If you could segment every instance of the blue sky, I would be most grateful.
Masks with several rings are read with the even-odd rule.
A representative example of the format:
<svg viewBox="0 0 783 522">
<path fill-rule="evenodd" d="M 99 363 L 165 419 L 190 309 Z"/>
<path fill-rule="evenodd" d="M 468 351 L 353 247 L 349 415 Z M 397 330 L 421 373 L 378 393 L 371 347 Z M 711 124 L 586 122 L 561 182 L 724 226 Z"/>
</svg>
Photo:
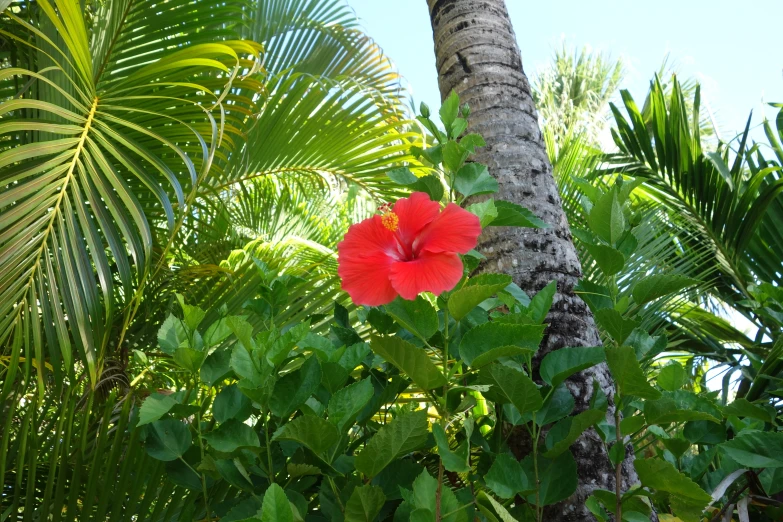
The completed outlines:
<svg viewBox="0 0 783 522">
<path fill-rule="evenodd" d="M 587 45 L 625 60 L 627 72 L 624 85 L 639 100 L 643 99 L 650 78 L 659 68 L 667 52 L 677 63 L 680 75 L 698 79 L 702 84 L 703 95 L 716 115 L 724 139 L 743 128 L 750 109 L 754 111 L 754 122 L 758 124 L 763 113 L 772 119 L 774 112 L 772 108 L 764 108 L 762 102 L 783 102 L 783 57 L 779 32 L 774 28 L 783 18 L 783 0 L 746 0 L 742 2 L 723 0 L 590 0 L 552 0 L 546 1 L 506 0 L 522 55 L 525 72 L 532 77 L 537 69 L 549 63 L 554 50 L 563 39 L 571 46 L 581 47 Z M 362 27 L 373 37 L 395 63 L 412 88 L 416 102 L 425 101 L 434 109 L 440 105 L 430 24 L 425 0 L 347 0 L 360 18 Z M 761 140 L 761 133 L 757 131 L 753 135 Z"/>
</svg>

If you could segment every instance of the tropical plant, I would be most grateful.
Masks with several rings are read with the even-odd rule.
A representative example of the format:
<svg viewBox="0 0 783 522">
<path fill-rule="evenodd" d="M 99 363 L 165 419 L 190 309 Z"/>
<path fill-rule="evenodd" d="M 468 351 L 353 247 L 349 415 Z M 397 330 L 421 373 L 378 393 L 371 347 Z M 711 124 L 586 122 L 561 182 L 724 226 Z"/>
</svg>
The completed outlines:
<svg viewBox="0 0 783 522">
<path fill-rule="evenodd" d="M 160 479 L 164 469 L 132 448 L 133 436 L 124 417 L 144 391 L 185 381 L 168 356 L 151 351 L 159 327 L 181 291 L 192 302 L 207 303 L 216 317 L 221 306 L 237 314 L 266 287 L 254 260 L 266 259 L 276 274 L 288 273 L 289 300 L 298 303 L 276 318 L 282 325 L 331 306 L 338 290 L 332 249 L 349 223 L 398 190 L 383 184 L 386 169 L 402 160 L 416 134 L 407 130 L 396 76 L 376 45 L 358 30 L 353 14 L 342 2 L 305 0 L 160 3 L 138 0 L 87 2 L 47 1 L 17 2 L 3 10 L 0 82 L 0 203 L 3 318 L 0 322 L 0 407 L 3 411 L 0 469 L 3 480 L 3 516 L 37 516 L 49 512 L 66 519 L 143 516 L 171 519 L 191 504 Z M 136 480 L 133 462 L 153 473 L 143 481 Z M 114 494 L 100 502 L 93 497 L 100 484 Z M 122 461 L 101 461 L 107 448 Z"/>
</svg>

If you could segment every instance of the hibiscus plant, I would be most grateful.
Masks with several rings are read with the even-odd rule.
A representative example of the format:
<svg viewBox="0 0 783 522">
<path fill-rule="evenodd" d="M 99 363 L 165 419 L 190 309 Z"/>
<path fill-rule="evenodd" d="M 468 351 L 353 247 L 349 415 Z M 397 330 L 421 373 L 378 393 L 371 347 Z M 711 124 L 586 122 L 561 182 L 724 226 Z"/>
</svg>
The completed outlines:
<svg viewBox="0 0 783 522">
<path fill-rule="evenodd" d="M 572 373 L 603 360 L 602 348 L 554 352 L 542 360 L 540 385 L 532 381 L 532 361 L 546 328 L 544 323 L 556 290 L 552 283 L 530 299 L 507 275 L 478 271 L 482 256 L 474 249 L 482 228 L 489 226 L 547 226 L 524 208 L 488 197 L 499 188 L 484 166 L 466 161 L 483 140 L 476 134 L 463 135 L 469 110 L 453 94 L 439 111 L 445 132 L 431 122 L 425 106 L 420 120 L 434 135 L 439 143 L 417 152 L 426 168 L 416 172 L 403 168 L 390 172 L 390 179 L 414 192 L 392 204 L 381 205 L 378 214 L 351 227 L 338 249 L 339 274 L 356 307 L 350 310 L 336 304 L 333 318 L 317 316 L 279 330 L 274 315 L 287 306 L 285 295 L 289 279 L 272 274 L 259 262 L 266 280 L 245 316 L 224 315 L 204 326 L 205 312 L 180 300 L 183 317 L 170 316 L 158 334 L 159 347 L 188 375 L 184 389 L 149 396 L 136 414 L 148 454 L 167 462 L 167 473 L 175 484 L 203 491 L 204 504 L 193 507 L 194 516 L 220 516 L 222 520 L 351 520 L 396 519 L 469 521 L 478 510 L 489 520 L 512 517 L 541 519 L 543 507 L 571 496 L 577 485 L 576 464 L 568 449 L 582 431 L 605 416 L 605 401 L 597 400 L 594 408 L 569 418 L 575 402 L 563 382 Z M 505 443 L 504 425 L 529 431 L 532 449 L 528 455 L 513 455 Z"/>
<path fill-rule="evenodd" d="M 388 176 L 411 195 L 379 206 L 379 213 L 351 227 L 338 247 L 339 276 L 353 304 L 347 307 L 335 302 L 333 316 L 311 315 L 294 324 L 281 318 L 296 305 L 297 279 L 277 273 L 256 259 L 263 282 L 241 316 L 208 313 L 179 299 L 183 314 L 170 316 L 158 333 L 158 346 L 181 371 L 179 389 L 152 393 L 132 415 L 148 454 L 166 462 L 166 473 L 173 484 L 200 492 L 203 502 L 187 506 L 192 519 L 231 521 L 404 521 L 543 520 L 545 507 L 570 497 L 578 487 L 577 464 L 570 449 L 586 429 L 594 429 L 605 443 L 608 457 L 619 473 L 632 445 L 639 457 L 633 463 L 642 483 L 626 492 L 595 489 L 586 504 L 597 519 L 649 520 L 654 504 L 674 511 L 683 521 L 696 520 L 711 498 L 697 483 L 707 470 L 702 458 L 681 459 L 690 444 L 717 445 L 743 465 L 753 467 L 748 451 L 762 452 L 768 440 L 758 434 L 771 412 L 730 406 L 721 411 L 710 397 L 683 390 L 686 372 L 675 362 L 661 369 L 654 384 L 648 383 L 642 370 L 668 345 L 664 336 L 650 336 L 633 314 L 694 282 L 676 275 L 657 275 L 628 287 L 614 277 L 634 253 L 637 218 L 629 209 L 628 196 L 637 183 L 620 180 L 581 199 L 590 219 L 574 232 L 581 245 L 590 250 L 606 284 L 583 282 L 577 288 L 594 313 L 607 346 L 565 348 L 537 355 L 556 290 L 552 282 L 531 298 L 513 283 L 510 276 L 486 271 L 475 248 L 482 229 L 492 226 L 546 227 L 545 223 L 520 206 L 491 198 L 499 187 L 483 165 L 467 161 L 482 137 L 465 132 L 469 110 L 453 94 L 440 110 L 442 129 L 432 122 L 425 106 L 419 119 L 438 142 L 416 152 L 423 167 L 396 169 Z M 615 378 L 616 392 L 610 398 L 595 382 L 588 409 L 574 413 L 575 401 L 565 381 L 577 372 L 605 362 Z M 528 435 L 526 448 L 508 446 L 511 430 Z M 775 480 L 772 470 L 757 475 L 763 484 Z M 727 425 L 740 436 L 726 443 Z M 618 406 L 613 416 L 608 413 L 609 401 Z M 728 477 L 736 481 L 744 473 L 738 470 Z"/>
</svg>

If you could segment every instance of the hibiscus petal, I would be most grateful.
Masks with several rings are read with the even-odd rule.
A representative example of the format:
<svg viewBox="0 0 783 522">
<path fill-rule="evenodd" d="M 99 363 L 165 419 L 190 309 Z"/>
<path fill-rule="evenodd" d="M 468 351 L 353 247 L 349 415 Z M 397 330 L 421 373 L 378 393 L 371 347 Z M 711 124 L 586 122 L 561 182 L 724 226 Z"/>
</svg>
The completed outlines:
<svg viewBox="0 0 783 522">
<path fill-rule="evenodd" d="M 412 300 L 421 292 L 427 291 L 437 295 L 454 288 L 463 275 L 463 265 L 458 255 L 451 253 L 438 253 L 424 252 L 421 256 L 412 261 L 397 261 L 392 264 L 390 277 L 393 288 L 405 299 Z"/>
<path fill-rule="evenodd" d="M 398 233 L 402 241 L 409 245 L 412 243 L 421 230 L 431 222 L 437 218 L 440 212 L 440 207 L 439 203 L 432 201 L 426 193 L 420 192 L 414 192 L 407 198 L 398 199 L 393 208 L 393 212 L 399 217 L 398 229 Z"/>
<path fill-rule="evenodd" d="M 415 252 L 453 252 L 466 253 L 476 247 L 477 239 L 481 232 L 479 217 L 450 202 L 440 215 L 425 228 L 421 232 L 414 242 L 413 247 Z"/>
<path fill-rule="evenodd" d="M 337 246 L 340 259 L 372 257 L 382 254 L 393 257 L 398 256 L 397 242 L 392 232 L 384 227 L 380 216 L 376 215 L 350 226 L 343 240 Z"/>
<path fill-rule="evenodd" d="M 342 281 L 341 288 L 348 293 L 355 304 L 370 306 L 379 306 L 393 301 L 398 295 L 390 281 L 390 270 L 394 260 L 383 253 L 368 257 L 356 257 L 344 256 L 341 252 L 338 258 L 338 274 Z"/>
</svg>

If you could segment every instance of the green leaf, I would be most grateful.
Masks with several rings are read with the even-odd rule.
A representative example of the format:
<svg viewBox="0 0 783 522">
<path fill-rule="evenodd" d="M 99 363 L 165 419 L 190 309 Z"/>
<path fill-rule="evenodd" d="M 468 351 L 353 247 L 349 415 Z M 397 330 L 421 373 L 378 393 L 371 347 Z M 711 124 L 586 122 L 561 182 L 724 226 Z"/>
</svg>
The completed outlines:
<svg viewBox="0 0 783 522">
<path fill-rule="evenodd" d="M 446 378 L 430 359 L 424 350 L 398 337 L 384 337 L 372 336 L 371 347 L 374 352 L 399 369 L 409 377 L 423 390 L 428 390 L 442 387 L 446 382 Z"/>
<path fill-rule="evenodd" d="M 468 446 L 465 444 L 455 452 L 450 449 L 447 436 L 442 425 L 435 423 L 432 427 L 432 432 L 438 448 L 438 452 L 444 467 L 447 471 L 463 473 L 470 471 L 470 467 L 468 464 Z M 464 454 L 460 454 L 460 449 L 464 450 Z"/>
<path fill-rule="evenodd" d="M 504 499 L 509 499 L 519 494 L 525 495 L 535 490 L 535 485 L 532 481 L 526 474 L 520 462 L 507 453 L 502 453 L 495 456 L 492 464 L 489 470 L 484 477 L 485 483 L 495 494 Z"/>
<path fill-rule="evenodd" d="M 633 348 L 626 346 L 615 348 L 608 348 L 605 350 L 607 362 L 615 381 L 615 385 L 622 396 L 632 396 L 651 400 L 655 400 L 662 396 L 660 392 L 648 384 L 646 377 L 637 360 Z"/>
<path fill-rule="evenodd" d="M 427 341 L 438 329 L 439 324 L 436 311 L 430 303 L 421 296 L 417 296 L 415 300 L 411 301 L 398 298 L 394 301 L 386 305 L 386 312 L 393 317 L 405 328 L 422 339 Z"/>
<path fill-rule="evenodd" d="M 622 518 L 623 522 L 650 522 L 650 517 L 643 514 L 639 512 L 633 511 L 623 511 Z"/>
<path fill-rule="evenodd" d="M 345 506 L 345 522 L 373 522 L 385 503 L 385 495 L 380 487 L 367 484 L 354 488 L 351 496 Z"/>
<path fill-rule="evenodd" d="M 303 404 L 318 388 L 321 382 L 322 373 L 317 357 L 311 355 L 299 369 L 283 376 L 276 382 L 269 404 L 271 412 L 275 415 L 283 419 L 287 418 Z"/>
<path fill-rule="evenodd" d="M 231 419 L 221 424 L 218 428 L 202 436 L 214 449 L 221 452 L 230 453 L 241 448 L 250 447 L 260 447 L 258 436 L 251 427 L 235 419 Z"/>
<path fill-rule="evenodd" d="M 569 347 L 561 348 L 551 352 L 544 357 L 542 361 L 539 369 L 542 380 L 553 387 L 557 387 L 562 382 L 569 377 L 574 374 L 604 361 L 605 355 L 603 347 L 598 346 L 596 347 Z"/>
<path fill-rule="evenodd" d="M 783 467 L 783 432 L 773 432 L 743 431 L 733 439 L 724 443 L 720 446 L 727 455 L 741 465 L 754 468 L 778 468 Z"/>
<path fill-rule="evenodd" d="M 633 416 L 628 416 L 622 419 L 620 423 L 621 431 L 622 435 L 631 435 L 639 430 L 646 425 L 646 421 L 644 416 L 638 415 Z"/>
<path fill-rule="evenodd" d="M 618 201 L 614 190 L 604 194 L 594 205 L 588 217 L 588 224 L 593 232 L 610 245 L 614 246 L 624 233 L 625 229 L 625 220 L 622 208 Z"/>
<path fill-rule="evenodd" d="M 483 491 L 480 491 L 476 497 L 476 505 L 489 522 L 516 522 L 518 521 L 508 512 L 505 507 Z"/>
<path fill-rule="evenodd" d="M 400 415 L 382 428 L 372 437 L 359 455 L 355 458 L 354 462 L 356 469 L 368 477 L 373 477 L 379 473 L 391 462 L 401 456 L 416 450 L 426 442 L 428 434 L 428 427 L 427 414 L 425 410 L 419 410 L 414 412 Z"/>
<path fill-rule="evenodd" d="M 685 288 L 696 285 L 700 281 L 680 275 L 651 275 L 644 278 L 635 284 L 632 294 L 635 302 L 640 305 L 668 295 L 676 293 Z"/>
<path fill-rule="evenodd" d="M 598 265 L 601 271 L 607 276 L 611 276 L 620 272 L 623 268 L 625 264 L 625 257 L 617 250 L 609 246 L 601 245 L 595 245 L 588 243 L 583 243 Z"/>
<path fill-rule="evenodd" d="M 625 341 L 634 329 L 639 326 L 639 323 L 630 319 L 626 319 L 616 310 L 608 308 L 599 310 L 594 313 L 596 320 L 601 328 L 605 331 L 614 339 L 616 343 L 621 344 Z"/>
<path fill-rule="evenodd" d="M 217 395 L 212 405 L 213 416 L 220 424 L 230 419 L 235 419 L 241 422 L 248 418 L 251 413 L 251 404 L 249 399 L 241 392 L 236 384 L 232 384 L 222 389 Z"/>
<path fill-rule="evenodd" d="M 519 413 L 523 415 L 528 412 L 538 411 L 544 404 L 540 393 L 534 382 L 526 375 L 520 371 L 498 364 L 493 364 L 482 370 L 480 374 L 482 382 L 489 384 L 500 394 L 504 401 L 512 403 Z"/>
<path fill-rule="evenodd" d="M 539 491 L 540 501 L 542 506 L 554 504 L 567 498 L 573 494 L 576 489 L 578 482 L 576 462 L 570 452 L 566 451 L 554 459 L 548 459 L 544 457 L 539 457 L 538 462 L 540 487 Z M 529 477 L 534 476 L 532 454 L 522 461 L 523 467 Z M 536 495 L 532 494 L 527 497 L 528 502 L 535 505 L 536 501 Z"/>
<path fill-rule="evenodd" d="M 184 320 L 185 324 L 191 331 L 196 330 L 199 325 L 207 313 L 200 308 L 196 306 L 186 304 L 182 295 L 176 293 L 176 297 L 183 310 Z"/>
<path fill-rule="evenodd" d="M 430 198 L 433 201 L 439 202 L 442 199 L 444 192 L 443 184 L 439 176 L 434 175 L 427 175 L 417 179 L 419 180 L 408 188 L 415 192 L 425 192 Z"/>
<path fill-rule="evenodd" d="M 553 280 L 543 288 L 531 299 L 531 303 L 528 307 L 529 314 L 534 321 L 540 324 L 544 322 L 552 304 L 554 296 L 557 290 L 557 282 Z"/>
<path fill-rule="evenodd" d="M 456 172 L 462 167 L 470 154 L 469 150 L 454 141 L 449 141 L 442 146 L 443 156 L 443 164 L 447 171 Z"/>
<path fill-rule="evenodd" d="M 652 425 L 660 425 L 665 426 L 674 422 L 682 422 L 704 420 L 719 423 L 719 419 L 713 416 L 708 413 L 691 408 L 683 409 L 678 407 L 676 402 L 669 397 L 664 397 L 657 400 L 646 402 L 644 412 L 647 424 Z"/>
<path fill-rule="evenodd" d="M 561 420 L 558 424 L 563 423 L 568 425 L 568 430 L 565 436 L 553 444 L 549 450 L 543 453 L 543 457 L 554 458 L 566 451 L 578 438 L 584 431 L 597 422 L 605 418 L 605 412 L 598 410 L 587 410 L 577 415 Z M 549 435 L 546 442 L 549 443 Z"/>
<path fill-rule="evenodd" d="M 212 347 L 217 345 L 229 337 L 233 333 L 227 324 L 227 318 L 223 317 L 213 323 L 208 327 L 206 332 L 203 337 L 205 345 L 208 347 Z"/>
<path fill-rule="evenodd" d="M 185 451 L 190 447 L 192 440 L 191 434 L 187 425 L 180 421 L 175 419 L 164 419 L 153 422 L 150 426 L 145 444 L 145 448 L 148 454 L 157 460 L 166 461 L 172 461 L 184 455 Z"/>
<path fill-rule="evenodd" d="M 635 459 L 634 465 L 642 485 L 661 492 L 670 493 L 672 507 L 675 513 L 686 521 L 691 520 L 699 520 L 699 515 L 711 500 L 711 497 L 694 482 L 675 468 L 672 464 L 660 459 Z"/>
<path fill-rule="evenodd" d="M 613 303 L 608 288 L 604 286 L 596 284 L 586 279 L 581 279 L 574 290 L 579 296 L 590 308 L 595 315 L 597 310 L 608 308 L 613 308 Z"/>
<path fill-rule="evenodd" d="M 459 98 L 455 91 L 452 90 L 449 96 L 443 102 L 439 110 L 439 115 L 442 122 L 447 131 L 449 130 L 457 117 L 459 113 Z"/>
<path fill-rule="evenodd" d="M 181 367 L 191 373 L 197 373 L 199 370 L 206 356 L 206 352 L 194 349 L 183 345 L 176 349 L 173 355 L 174 361 Z"/>
<path fill-rule="evenodd" d="M 274 433 L 273 440 L 288 440 L 295 441 L 310 449 L 314 453 L 319 456 L 323 456 L 335 444 L 339 441 L 340 435 L 334 425 L 326 420 L 310 415 L 302 415 L 286 423 Z"/>
<path fill-rule="evenodd" d="M 765 409 L 763 407 L 753 403 L 744 398 L 738 398 L 723 409 L 723 413 L 725 416 L 734 415 L 741 418 L 753 418 L 770 423 L 774 423 L 774 415 Z"/>
<path fill-rule="evenodd" d="M 454 183 L 454 188 L 465 197 L 477 195 L 494 193 L 498 191 L 498 183 L 489 173 L 485 165 L 478 163 L 467 163 L 457 171 Z"/>
<path fill-rule="evenodd" d="M 261 522 L 294 522 L 292 507 L 283 489 L 277 483 L 272 483 L 264 494 L 261 512 Z"/>
<path fill-rule="evenodd" d="M 141 426 L 158 420 L 170 411 L 178 402 L 175 398 L 170 395 L 163 395 L 159 393 L 154 393 L 146 398 L 139 411 L 139 421 L 136 426 Z"/>
<path fill-rule="evenodd" d="M 355 420 L 364 407 L 373 396 L 374 392 L 370 376 L 361 381 L 354 383 L 335 392 L 329 400 L 327 411 L 329 421 L 336 426 L 341 433 L 352 426 Z"/>
<path fill-rule="evenodd" d="M 460 321 L 472 311 L 477 306 L 486 299 L 492 296 L 512 283 L 511 277 L 503 274 L 483 274 L 470 279 L 466 285 L 455 291 L 449 296 L 448 303 L 449 312 L 455 321 Z"/>
<path fill-rule="evenodd" d="M 434 522 L 434 514 L 436 511 L 437 482 L 425 469 L 416 479 L 413 484 L 413 496 L 415 507 L 418 508 L 414 512 L 422 510 L 421 518 L 415 519 L 412 514 L 411 521 Z M 443 522 L 467 522 L 466 510 L 460 508 L 460 504 L 451 488 L 443 487 L 441 493 L 441 512 L 444 516 L 442 517 Z"/>
<path fill-rule="evenodd" d="M 157 337 L 159 346 L 162 351 L 172 356 L 181 343 L 187 340 L 187 334 L 181 320 L 176 317 L 172 314 L 170 314 L 158 331 Z"/>
<path fill-rule="evenodd" d="M 668 439 L 661 439 L 661 441 L 666 448 L 677 458 L 680 458 L 692 445 L 690 441 L 680 438 L 670 438 Z"/>
<path fill-rule="evenodd" d="M 405 186 L 413 184 L 417 182 L 419 178 L 407 167 L 400 167 L 395 169 L 390 170 L 387 174 L 390 179 L 394 182 L 401 185 Z"/>
<path fill-rule="evenodd" d="M 498 212 L 495 206 L 493 198 L 489 198 L 481 202 L 470 205 L 465 209 L 479 217 L 481 227 L 484 228 L 488 226 L 498 216 Z"/>
<path fill-rule="evenodd" d="M 231 371 L 230 364 L 232 351 L 225 350 L 217 350 L 210 354 L 205 360 L 200 369 L 200 379 L 206 384 L 211 387 L 221 380 L 228 376 Z"/>
<path fill-rule="evenodd" d="M 533 214 L 530 210 L 512 202 L 495 200 L 494 204 L 498 214 L 491 224 L 491 226 L 506 226 L 530 228 L 548 228 L 551 226 Z"/>
<path fill-rule="evenodd" d="M 680 389 L 687 381 L 687 376 L 685 371 L 681 364 L 677 363 L 676 361 L 672 361 L 661 369 L 658 374 L 656 381 L 661 388 L 668 391 L 674 391 Z"/>
<path fill-rule="evenodd" d="M 516 355 L 531 354 L 537 350 L 543 335 L 544 325 L 531 325 L 488 322 L 473 328 L 464 334 L 461 340 L 459 350 L 461 358 L 466 364 L 476 367 L 485 365 L 500 357 Z"/>
</svg>

